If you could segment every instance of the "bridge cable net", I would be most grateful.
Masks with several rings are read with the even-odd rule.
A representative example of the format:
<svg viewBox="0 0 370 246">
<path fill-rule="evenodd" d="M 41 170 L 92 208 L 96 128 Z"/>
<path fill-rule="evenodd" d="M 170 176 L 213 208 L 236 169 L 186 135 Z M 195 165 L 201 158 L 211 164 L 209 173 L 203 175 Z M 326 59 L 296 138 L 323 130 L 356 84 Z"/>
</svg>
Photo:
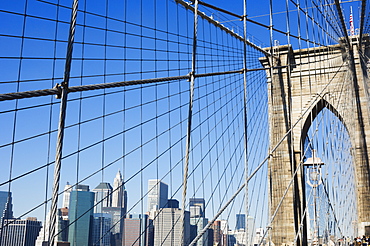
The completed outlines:
<svg viewBox="0 0 370 246">
<path fill-rule="evenodd" d="M 291 3 L 297 7 L 297 16 L 292 18 L 288 13 L 286 23 L 288 31 L 287 39 L 288 47 L 281 46 L 274 40 L 282 36 L 271 28 L 271 49 L 275 54 L 276 59 L 267 60 L 268 65 L 273 64 L 276 68 L 271 68 L 269 79 L 272 84 L 269 88 L 270 98 L 269 102 L 275 102 L 270 108 L 270 130 L 275 128 L 270 135 L 270 147 L 280 144 L 270 159 L 269 179 L 273 181 L 280 178 L 283 182 L 270 185 L 271 193 L 270 198 L 274 213 L 271 219 L 271 235 L 273 243 L 294 243 L 325 244 L 338 242 L 349 243 L 355 236 L 362 235 L 357 224 L 361 220 L 358 216 L 357 204 L 360 200 L 355 182 L 359 178 L 355 176 L 355 163 L 353 147 L 358 119 L 358 104 L 352 100 L 357 97 L 353 82 L 357 80 L 353 69 L 347 69 L 354 65 L 353 49 L 360 49 L 353 44 L 360 37 L 347 33 L 346 21 L 334 22 L 334 20 L 343 19 L 343 13 L 350 8 L 336 3 L 315 3 L 287 1 L 287 6 Z M 294 18 L 300 23 L 295 31 L 290 24 Z M 289 33 L 299 33 L 298 40 L 294 38 Z M 287 71 L 281 71 L 282 64 L 287 66 Z M 289 46 L 298 47 L 297 51 L 290 50 Z M 292 203 L 294 216 L 286 212 L 291 210 Z M 270 13 L 270 20 L 272 25 L 274 16 Z M 292 173 L 290 178 L 285 169 Z M 332 45 L 339 41 L 340 45 Z M 294 242 L 290 241 L 294 234 Z"/>
<path fill-rule="evenodd" d="M 296 205 L 286 198 L 292 188 L 307 169 L 303 164 L 315 151 L 326 164 L 321 171 L 320 187 L 311 188 L 307 185 L 301 209 L 295 216 L 302 218 L 288 242 L 296 244 L 305 240 L 314 243 L 325 234 L 326 240 L 355 235 L 349 221 L 357 220 L 348 208 L 356 205 L 348 130 L 352 123 L 341 124 L 340 119 L 349 118 L 354 106 L 349 94 L 351 74 L 342 71 L 346 64 L 335 45 L 345 35 L 338 24 L 338 11 L 333 3 L 325 1 L 287 1 L 283 4 L 268 0 L 261 8 L 253 2 L 239 1 L 235 6 L 199 1 L 128 1 L 108 0 L 95 3 L 84 0 L 67 1 L 57 0 L 0 2 L 0 15 L 8 24 L 0 28 L 3 50 L 0 60 L 4 69 L 0 81 L 0 121 L 3 128 L 0 146 L 2 165 L 0 183 L 2 195 L 5 199 L 0 235 L 3 243 L 10 243 L 11 226 L 24 220 L 33 222 L 39 230 L 33 239 L 38 246 L 45 242 L 54 245 L 65 240 L 76 246 L 88 242 L 93 245 L 203 245 L 207 242 L 225 245 L 236 243 L 242 245 L 281 244 L 275 233 L 286 233 L 291 229 L 274 224 L 286 215 L 280 207 Z M 302 57 L 303 51 L 294 59 L 297 64 L 311 63 L 318 67 L 299 68 L 299 74 L 310 73 L 309 87 L 314 96 L 304 101 L 303 78 L 300 85 L 300 119 L 289 117 L 289 124 L 275 135 L 271 134 L 279 119 L 269 115 L 269 107 L 279 107 L 269 88 L 272 80 L 268 76 L 284 66 L 274 64 L 283 50 L 280 44 L 287 44 L 296 49 L 324 47 L 325 53 Z M 272 173 L 285 168 L 284 161 L 278 160 L 274 167 L 268 162 L 285 150 L 286 142 L 293 141 L 293 131 L 303 128 L 309 114 L 311 126 L 303 143 L 299 160 L 288 178 L 280 182 Z M 330 86 L 337 75 L 343 73 L 340 88 Z M 321 112 L 312 113 L 319 101 L 327 104 Z M 343 107 L 340 117 L 331 109 Z M 263 67 L 263 59 L 269 60 L 270 65 Z M 320 204 L 320 209 L 312 208 L 313 203 Z M 368 27 L 364 24 L 364 33 L 368 33 Z M 292 70 L 296 64 L 286 64 Z M 281 193 L 275 196 L 273 188 Z"/>
</svg>

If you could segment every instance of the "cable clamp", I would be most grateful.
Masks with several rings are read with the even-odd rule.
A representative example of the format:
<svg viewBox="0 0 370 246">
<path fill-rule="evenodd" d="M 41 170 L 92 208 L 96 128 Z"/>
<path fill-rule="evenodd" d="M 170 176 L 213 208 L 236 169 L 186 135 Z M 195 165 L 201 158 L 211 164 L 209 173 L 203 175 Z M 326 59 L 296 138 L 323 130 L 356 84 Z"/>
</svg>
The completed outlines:
<svg viewBox="0 0 370 246">
<path fill-rule="evenodd" d="M 60 99 L 61 97 L 62 91 L 62 87 L 59 83 L 55 83 L 57 84 L 53 87 L 53 89 L 57 89 L 58 92 L 57 93 L 55 96 L 56 99 Z"/>
<path fill-rule="evenodd" d="M 190 71 L 188 74 L 189 78 L 188 81 L 191 81 L 191 79 L 194 75 L 195 77 L 195 72 L 194 71 Z"/>
</svg>

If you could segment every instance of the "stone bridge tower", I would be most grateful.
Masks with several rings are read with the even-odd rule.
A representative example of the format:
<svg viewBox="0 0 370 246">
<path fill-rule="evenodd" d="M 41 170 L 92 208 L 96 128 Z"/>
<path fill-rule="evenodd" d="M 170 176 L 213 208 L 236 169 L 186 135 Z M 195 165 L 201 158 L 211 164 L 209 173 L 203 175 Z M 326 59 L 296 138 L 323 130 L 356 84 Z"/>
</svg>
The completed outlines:
<svg viewBox="0 0 370 246">
<path fill-rule="evenodd" d="M 370 55 L 370 41 L 367 35 L 362 42 L 362 53 L 367 54 L 360 59 L 358 36 L 350 37 L 351 44 L 346 46 L 344 38 L 338 45 L 297 50 L 292 50 L 291 45 L 273 47 L 274 56 L 270 58 L 261 58 L 260 61 L 267 71 L 269 100 L 270 148 L 272 154 L 269 160 L 269 197 L 270 217 L 276 216 L 271 225 L 270 237 L 272 242 L 277 246 L 284 244 L 293 244 L 296 238 L 297 245 L 307 245 L 307 230 L 300 225 L 306 225 L 305 218 L 301 217 L 306 205 L 305 204 L 304 186 L 302 176 L 303 143 L 307 135 L 308 130 L 318 113 L 325 107 L 332 111 L 343 123 L 346 127 L 351 140 L 354 163 L 358 218 L 357 224 L 359 236 L 370 232 L 370 189 L 369 157 L 370 153 L 370 114 L 368 64 L 368 59 Z M 345 92 L 347 100 L 342 99 Z"/>
</svg>

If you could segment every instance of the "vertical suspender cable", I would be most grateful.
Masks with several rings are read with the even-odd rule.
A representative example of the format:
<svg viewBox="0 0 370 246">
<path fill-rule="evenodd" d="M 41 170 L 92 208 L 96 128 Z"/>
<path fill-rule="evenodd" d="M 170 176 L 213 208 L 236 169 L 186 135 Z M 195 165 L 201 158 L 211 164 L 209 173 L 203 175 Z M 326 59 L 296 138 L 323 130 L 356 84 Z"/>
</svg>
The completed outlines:
<svg viewBox="0 0 370 246">
<path fill-rule="evenodd" d="M 77 14 L 78 0 L 74 0 L 73 3 L 71 19 L 69 34 L 68 43 L 65 66 L 64 77 L 63 81 L 61 85 L 61 95 L 60 112 L 58 130 L 56 149 L 55 165 L 54 172 L 54 178 L 51 209 L 49 224 L 49 236 L 48 245 L 53 246 L 54 244 L 54 238 L 57 215 L 58 196 L 60 177 L 61 164 L 63 141 L 64 131 L 66 111 L 68 90 L 68 86 L 71 66 L 73 46 Z"/>
<path fill-rule="evenodd" d="M 272 102 L 271 108 L 274 104 L 274 101 L 273 96 L 274 98 L 273 89 L 274 84 L 273 81 L 273 73 L 274 59 L 273 40 L 273 26 L 272 7 L 272 0 L 270 0 L 269 3 L 269 21 L 270 43 L 270 72 L 270 90 Z M 272 139 L 272 130 L 273 124 L 270 123 L 269 129 L 269 133 L 270 139 L 271 139 Z M 272 174 L 270 169 L 270 165 L 268 165 L 268 176 Z M 269 209 L 269 216 L 267 217 L 271 218 L 271 209 Z M 265 233 L 268 233 L 268 232 L 271 228 L 272 227 L 268 227 Z M 272 200 L 271 196 L 270 199 L 269 203 L 271 206 Z M 271 189 L 271 184 L 270 182 L 268 189 Z M 269 148 L 269 153 L 273 153 L 272 152 Z M 271 148 L 271 144 L 271 140 L 270 140 L 270 147 Z M 271 233 L 269 233 L 270 236 L 271 238 Z M 269 158 L 271 157 L 269 154 Z"/>
<path fill-rule="evenodd" d="M 359 49 L 362 51 L 363 32 L 364 26 L 365 16 L 366 4 L 366 0 L 362 0 L 361 7 L 360 20 L 360 24 L 359 41 L 360 39 L 359 44 Z"/>
<path fill-rule="evenodd" d="M 249 239 L 249 235 L 248 231 L 249 231 L 248 221 L 249 211 L 248 207 L 249 203 L 248 196 L 248 145 L 247 139 L 248 139 L 247 125 L 248 123 L 247 110 L 247 76 L 246 72 L 247 66 L 247 46 L 245 42 L 243 42 L 243 68 L 244 72 L 243 73 L 244 95 L 244 105 L 243 109 L 244 117 L 244 147 L 245 169 L 245 210 L 245 236 L 244 236 L 246 239 L 247 245 L 250 245 Z M 245 0 L 243 2 L 243 29 L 244 39 L 247 40 L 247 1 Z"/>
<path fill-rule="evenodd" d="M 194 85 L 196 65 L 196 50 L 197 42 L 198 8 L 198 0 L 194 0 L 194 23 L 193 38 L 192 61 L 192 70 L 190 74 L 190 88 L 189 103 L 188 120 L 187 133 L 186 144 L 186 148 L 183 179 L 183 183 L 182 206 L 182 211 L 181 220 L 182 224 L 181 241 L 181 245 L 184 245 L 185 237 L 184 239 L 185 233 L 185 212 L 186 204 L 187 184 L 188 172 L 189 158 L 191 139 L 191 134 L 192 112 L 193 103 L 194 89 Z"/>
</svg>

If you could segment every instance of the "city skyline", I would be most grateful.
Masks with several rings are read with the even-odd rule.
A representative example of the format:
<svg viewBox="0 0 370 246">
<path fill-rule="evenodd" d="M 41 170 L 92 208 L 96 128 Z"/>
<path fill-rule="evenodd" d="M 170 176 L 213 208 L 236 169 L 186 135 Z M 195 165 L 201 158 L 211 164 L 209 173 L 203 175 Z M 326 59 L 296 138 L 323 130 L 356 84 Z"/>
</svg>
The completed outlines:
<svg viewBox="0 0 370 246">
<path fill-rule="evenodd" d="M 182 212 L 176 199 L 168 199 L 167 206 L 151 210 L 149 214 L 138 215 L 126 214 L 122 215 L 122 210 L 116 219 L 114 213 L 118 207 L 113 207 L 108 198 L 112 198 L 113 192 L 109 184 L 102 182 L 91 192 L 88 185 L 79 185 L 72 189 L 68 183 L 66 186 L 66 195 L 70 201 L 69 206 L 58 209 L 58 218 L 56 228 L 58 235 L 55 242 L 68 242 L 74 246 L 85 245 L 99 241 L 99 245 L 106 246 L 118 246 L 122 244 L 121 240 L 126 243 L 134 243 L 139 246 L 141 242 L 145 242 L 144 245 L 152 246 L 161 245 L 172 245 L 173 242 L 180 243 L 181 225 L 180 220 Z M 222 243 L 229 242 L 241 243 L 241 245 L 246 244 L 244 229 L 241 220 L 245 218 L 245 214 L 237 214 L 237 225 L 235 230 L 230 229 L 229 222 L 225 220 L 217 220 L 212 227 L 213 229 L 206 232 L 200 239 L 197 244 L 199 246 L 208 246 L 210 241 L 213 241 L 217 234 L 221 235 L 219 239 Z M 189 203 L 190 212 L 185 210 L 185 221 L 186 227 L 184 237 L 187 245 L 207 224 L 209 220 L 204 217 L 205 207 L 205 202 L 204 198 L 190 198 Z M 5 221 L 14 227 L 25 228 L 15 230 L 26 230 L 29 226 L 35 233 L 27 240 L 36 241 L 36 246 L 43 246 L 48 237 L 48 227 L 47 220 L 43 227 L 40 222 L 35 218 L 28 218 L 25 220 L 9 218 Z M 251 238 L 247 241 L 251 243 L 259 242 L 262 238 L 261 233 L 262 228 L 254 228 L 254 218 L 248 217 L 248 232 Z M 95 198 L 95 196 L 100 198 L 109 207 L 102 207 L 102 213 L 93 213 L 94 208 L 100 203 Z M 156 187 L 161 185 L 161 180 L 148 180 L 148 191 Z M 10 198 L 7 192 L 1 192 L 0 197 Z M 112 224 L 116 224 L 121 219 L 121 226 L 116 227 L 112 227 Z M 8 236 L 14 229 L 9 228 L 6 232 Z M 5 206 L 1 201 L 5 199 L 0 199 L 0 203 L 5 211 Z M 128 199 L 122 197 L 122 201 Z M 110 192 L 106 191 L 107 186 Z M 79 221 L 74 220 L 79 217 Z M 159 201 L 158 197 L 154 200 Z M 119 171 L 116 176 L 119 177 Z"/>
</svg>

